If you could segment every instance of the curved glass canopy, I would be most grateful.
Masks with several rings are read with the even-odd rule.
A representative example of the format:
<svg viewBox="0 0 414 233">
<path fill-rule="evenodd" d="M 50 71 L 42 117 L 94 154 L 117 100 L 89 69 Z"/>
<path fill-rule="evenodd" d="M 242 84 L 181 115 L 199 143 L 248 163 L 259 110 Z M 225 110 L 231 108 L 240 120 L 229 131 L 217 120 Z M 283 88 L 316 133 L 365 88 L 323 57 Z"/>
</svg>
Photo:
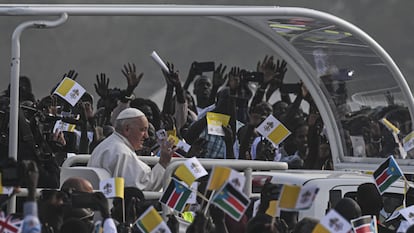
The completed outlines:
<svg viewBox="0 0 414 233">
<path fill-rule="evenodd" d="M 324 122 L 326 134 L 329 140 L 335 168 L 375 169 L 384 158 L 391 154 L 398 158 L 400 166 L 407 172 L 414 156 L 408 147 L 404 151 L 403 142 L 408 146 L 414 112 L 414 104 L 412 95 L 402 74 L 391 58 L 374 40 L 361 30 L 348 22 L 326 13 L 304 8 L 278 7 L 201 6 L 160 5 L 0 5 L 0 15 L 41 15 L 45 16 L 67 14 L 69 18 L 73 15 L 103 16 L 107 15 L 174 16 L 208 16 L 232 24 L 257 37 L 271 48 L 293 68 L 311 94 Z M 18 90 L 16 81 L 11 83 L 12 88 Z"/>
<path fill-rule="evenodd" d="M 324 121 L 334 159 L 335 168 L 374 169 L 386 157 L 394 155 L 407 173 L 411 170 L 409 166 L 414 155 L 410 148 L 410 134 L 412 130 L 412 96 L 403 76 L 389 56 L 368 36 L 354 27 L 350 27 L 337 18 L 320 13 L 308 12 L 304 11 L 298 14 L 252 18 L 248 17 L 234 17 L 239 25 L 262 33 L 262 39 L 271 43 L 277 41 L 279 51 L 282 57 L 286 56 L 293 59 L 289 64 L 296 63 L 304 73 L 298 72 L 300 78 L 311 93 Z"/>
</svg>

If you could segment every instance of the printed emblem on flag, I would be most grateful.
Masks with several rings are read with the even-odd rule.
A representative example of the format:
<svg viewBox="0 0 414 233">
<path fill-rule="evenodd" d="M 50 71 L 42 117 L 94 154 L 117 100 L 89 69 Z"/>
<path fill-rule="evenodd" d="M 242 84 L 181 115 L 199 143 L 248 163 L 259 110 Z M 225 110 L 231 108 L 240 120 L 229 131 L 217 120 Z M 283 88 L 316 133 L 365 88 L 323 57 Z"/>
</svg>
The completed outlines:
<svg viewBox="0 0 414 233">
<path fill-rule="evenodd" d="M 403 176 L 403 174 L 397 163 L 392 155 L 386 160 L 374 171 L 373 175 L 375 182 L 375 183 L 380 193 L 383 194 L 386 190 L 389 187 L 396 181 L 401 177 Z"/>
<path fill-rule="evenodd" d="M 111 178 L 104 180 L 100 181 L 99 190 L 104 194 L 106 198 L 111 198 L 118 197 L 123 199 L 124 197 L 124 178 L 122 177 L 117 177 L 115 178 Z"/>
<path fill-rule="evenodd" d="M 245 194 L 234 187 L 230 183 L 226 183 L 217 193 L 213 198 L 212 201 L 213 204 L 218 207 L 226 213 L 231 217 L 237 221 L 239 221 L 247 209 L 250 203 L 250 200 Z"/>
<path fill-rule="evenodd" d="M 86 91 L 82 86 L 75 81 L 67 77 L 65 77 L 58 86 L 54 92 L 56 94 L 60 96 L 69 103 L 73 106 L 75 106 L 82 96 Z"/>
<path fill-rule="evenodd" d="M 306 185 L 302 187 L 294 185 L 288 185 L 284 184 L 282 189 L 280 198 L 279 202 L 279 206 L 281 209 L 294 210 L 301 210 L 310 208 L 319 190 L 318 186 L 310 185 Z"/>
<path fill-rule="evenodd" d="M 193 158 L 188 159 L 182 164 L 178 167 L 174 174 L 177 178 L 183 181 L 190 187 L 192 183 L 199 178 L 204 176 L 208 174 L 206 170 L 200 162 L 196 157 L 191 157 Z"/>
<path fill-rule="evenodd" d="M 192 191 L 187 187 L 185 183 L 182 183 L 174 178 L 172 178 L 170 183 L 160 199 L 160 202 L 171 208 L 172 208 L 179 212 L 183 212 L 185 205 L 190 197 Z"/>
<path fill-rule="evenodd" d="M 165 223 L 160 215 L 153 206 L 150 206 L 138 219 L 135 224 L 142 232 L 147 233 L 171 233 L 170 229 L 169 229 L 167 224 Z"/>
<path fill-rule="evenodd" d="M 231 116 L 219 113 L 207 112 L 207 124 L 208 134 L 221 136 L 225 136 L 222 126 L 226 127 L 228 124 Z"/>
<path fill-rule="evenodd" d="M 211 172 L 210 175 L 207 187 L 208 190 L 218 190 L 227 182 L 231 183 L 235 188 L 241 191 L 244 187 L 245 181 L 245 176 L 241 174 L 234 170 L 230 168 L 226 167 L 215 166 Z"/>
<path fill-rule="evenodd" d="M 190 187 L 192 183 L 199 178 L 204 176 L 208 174 L 207 172 L 201 164 L 196 157 L 191 157 L 193 158 L 188 159 L 181 165 L 177 168 L 174 174 L 177 178 L 183 181 Z"/>
<path fill-rule="evenodd" d="M 408 221 L 410 225 L 413 225 L 414 223 L 414 205 L 412 205 L 408 207 L 400 210 L 399 213 Z"/>
<path fill-rule="evenodd" d="M 3 233 L 16 233 L 20 232 L 23 224 L 23 220 L 16 217 L 14 217 L 11 215 L 10 215 L 6 217 L 2 211 L 0 214 L 0 232 Z"/>
<path fill-rule="evenodd" d="M 276 145 L 280 144 L 280 143 L 288 137 L 291 133 L 283 124 L 272 115 L 269 115 L 256 129 L 261 135 L 265 137 L 271 142 Z"/>
<path fill-rule="evenodd" d="M 329 214 L 325 215 L 315 227 L 312 232 L 313 233 L 347 233 L 351 230 L 352 226 L 351 225 L 348 221 L 337 212 L 333 209 L 332 209 L 327 213 Z"/>
<path fill-rule="evenodd" d="M 365 215 L 367 216 L 362 216 L 356 219 L 351 220 L 351 223 L 355 233 L 377 233 L 376 217 L 375 216 Z"/>
</svg>

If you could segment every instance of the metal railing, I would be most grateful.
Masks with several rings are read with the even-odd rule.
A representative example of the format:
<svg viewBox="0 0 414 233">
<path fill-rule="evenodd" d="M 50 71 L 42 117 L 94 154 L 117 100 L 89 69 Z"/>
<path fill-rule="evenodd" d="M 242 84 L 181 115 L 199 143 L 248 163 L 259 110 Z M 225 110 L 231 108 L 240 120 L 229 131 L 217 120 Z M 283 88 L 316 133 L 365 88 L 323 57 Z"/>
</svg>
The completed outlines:
<svg viewBox="0 0 414 233">
<path fill-rule="evenodd" d="M 263 161 L 241 160 L 230 160 L 216 159 L 207 159 L 199 158 L 200 163 L 202 164 L 205 169 L 209 170 L 216 166 L 221 166 L 228 167 L 233 169 L 244 173 L 246 179 L 245 180 L 244 191 L 246 195 L 250 197 L 252 194 L 252 170 L 259 170 L 261 171 L 266 170 L 287 170 L 288 166 L 287 163 L 281 162 Z M 164 191 L 166 189 L 177 167 L 184 163 L 186 159 L 182 158 L 173 158 L 171 162 L 166 169 L 164 175 L 162 182 Z M 83 164 L 86 165 L 91 155 L 84 154 L 80 154 L 66 159 L 61 168 L 69 169 L 75 165 Z M 146 163 L 146 164 L 150 166 L 154 166 L 158 161 L 159 157 L 139 156 L 139 159 Z M 159 199 L 163 192 L 143 191 L 144 195 L 146 199 Z M 163 206 L 163 216 L 165 217 L 169 212 L 168 208 Z"/>
</svg>

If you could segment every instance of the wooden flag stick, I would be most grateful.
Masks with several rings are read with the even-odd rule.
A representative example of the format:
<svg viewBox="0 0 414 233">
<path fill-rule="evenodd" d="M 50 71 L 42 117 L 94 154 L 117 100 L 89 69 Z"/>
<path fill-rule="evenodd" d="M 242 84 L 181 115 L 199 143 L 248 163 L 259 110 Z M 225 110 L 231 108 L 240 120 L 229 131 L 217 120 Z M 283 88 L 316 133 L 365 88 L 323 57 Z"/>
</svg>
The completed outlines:
<svg viewBox="0 0 414 233">
<path fill-rule="evenodd" d="M 122 202 L 122 215 L 123 223 L 125 223 L 125 203 L 124 198 L 121 198 Z"/>
<path fill-rule="evenodd" d="M 213 190 L 208 201 L 207 202 L 204 213 L 204 215 L 207 215 L 208 210 L 211 203 L 211 199 L 212 200 L 215 193 L 215 190 Z"/>
</svg>

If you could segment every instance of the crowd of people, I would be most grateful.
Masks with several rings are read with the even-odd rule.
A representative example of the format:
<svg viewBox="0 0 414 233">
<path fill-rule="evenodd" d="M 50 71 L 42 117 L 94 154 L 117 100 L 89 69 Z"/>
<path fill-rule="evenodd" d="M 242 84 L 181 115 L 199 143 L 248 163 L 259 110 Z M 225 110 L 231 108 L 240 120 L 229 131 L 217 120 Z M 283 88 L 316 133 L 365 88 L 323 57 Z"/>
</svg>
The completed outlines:
<svg viewBox="0 0 414 233">
<path fill-rule="evenodd" d="M 23 179 L 9 182 L 29 188 L 29 196 L 24 206 L 25 223 L 39 227 L 28 230 L 23 226 L 23 232 L 39 232 L 40 224 L 43 232 L 89 232 L 98 226 L 103 227 L 104 232 L 137 231 L 130 225 L 149 204 L 158 204 L 145 202 L 142 190 L 160 190 L 163 174 L 171 159 L 177 153 L 184 157 L 277 161 L 286 162 L 290 169 L 334 169 L 329 144 L 319 110 L 303 83 L 288 84 L 283 81 L 288 68 L 286 62 L 267 56 L 257 64 L 257 70 L 253 72 L 237 67 L 230 67 L 220 63 L 217 67 L 197 62 L 192 63 L 186 79 L 182 79 L 172 63 L 167 63 L 168 71 L 161 71 L 167 87 L 162 109 L 153 101 L 140 95 L 135 89 L 144 78 L 133 63 L 124 64 L 121 72 L 127 82 L 126 88 L 109 87 L 110 79 L 103 73 L 96 75 L 95 91 L 99 98 L 96 104 L 91 93 L 86 92 L 73 107 L 54 92 L 57 86 L 53 86 L 47 96 L 37 100 L 32 93 L 30 79 L 24 76 L 20 77 L 19 99 L 20 103 L 19 126 L 18 167 L 28 174 Z M 366 108 L 354 113 L 346 110 L 347 91 L 345 81 L 338 81 L 333 74 L 321 77 L 325 91 L 335 97 L 332 103 L 338 111 L 338 120 L 343 126 L 344 139 L 348 146 L 347 156 L 386 157 L 391 154 L 398 157 L 400 152 L 398 142 L 379 120 L 385 117 L 391 121 L 406 135 L 411 132 L 410 118 L 406 108 L 394 104 L 392 95 L 388 94 L 389 106 L 379 109 Z M 218 209 L 212 208 L 209 216 L 199 212 L 187 232 L 298 232 L 310 232 L 316 221 L 307 218 L 294 225 L 282 217 L 275 220 L 264 214 L 263 206 L 255 217 L 246 215 L 239 224 L 235 224 Z M 87 166 L 104 168 L 113 177 L 125 177 L 125 220 L 119 214 L 120 203 L 114 202 L 111 213 L 106 198 L 99 192 L 94 193 L 88 181 L 74 177 L 60 184 L 60 167 L 67 157 L 75 154 L 92 154 Z M 291 133 L 281 144 L 274 144 L 257 132 L 257 128 L 270 114 L 279 120 Z M 9 89 L 0 98 L 1 127 L 0 155 L 8 155 L 8 117 Z M 229 115 L 229 124 L 222 127 L 225 136 L 209 134 L 207 112 Z M 161 138 L 157 133 L 163 131 L 191 145 L 189 151 L 183 151 L 176 147 L 174 141 L 167 137 Z M 91 206 L 77 206 L 71 201 L 80 193 L 91 193 Z M 350 220 L 366 213 L 378 215 L 377 210 L 370 210 L 358 201 L 355 205 L 354 215 Z M 361 136 L 365 142 L 362 154 L 353 150 L 352 136 Z M 159 162 L 152 168 L 141 161 L 138 156 L 159 156 Z M 6 156 L 0 156 L 1 168 L 6 168 L 17 163 Z M 75 130 L 63 130 L 55 127 L 58 120 L 75 126 Z M 47 189 L 40 195 L 38 211 L 33 191 L 35 187 Z M 82 83 L 76 71 L 72 70 L 62 76 Z M 101 226 L 93 223 L 94 213 L 90 209 L 98 211 L 102 218 Z M 177 220 L 171 215 L 168 223 L 173 233 L 177 228 Z M 281 98 L 271 103 L 271 98 L 277 90 Z M 301 107 L 304 101 L 310 106 L 306 111 Z M 345 206 L 351 206 L 352 200 L 344 199 Z M 30 161 L 29 165 L 21 166 L 19 161 Z M 262 200 L 262 205 L 266 205 L 266 200 Z"/>
</svg>

